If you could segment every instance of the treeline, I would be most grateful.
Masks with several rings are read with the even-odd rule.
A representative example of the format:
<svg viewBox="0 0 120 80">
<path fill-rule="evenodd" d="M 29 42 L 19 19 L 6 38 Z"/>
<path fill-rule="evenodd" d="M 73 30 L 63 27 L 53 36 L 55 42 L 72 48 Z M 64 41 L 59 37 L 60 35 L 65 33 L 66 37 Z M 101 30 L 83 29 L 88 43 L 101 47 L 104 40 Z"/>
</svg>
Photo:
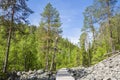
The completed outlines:
<svg viewBox="0 0 120 80">
<path fill-rule="evenodd" d="M 41 34 L 38 34 L 38 32 L 43 32 L 41 31 L 43 30 L 39 31 L 41 27 L 31 26 L 21 24 L 19 27 L 21 29 L 22 33 L 18 31 L 14 31 L 14 34 L 12 34 L 11 45 L 10 51 L 9 52 L 8 67 L 8 71 L 16 70 L 18 71 L 25 70 L 25 71 L 37 69 L 45 69 L 46 67 L 46 53 L 43 51 L 46 51 L 47 48 L 42 45 L 47 43 L 44 43 L 44 40 L 37 38 L 40 36 L 41 38 Z M 65 39 L 60 36 L 58 40 L 56 55 L 56 66 L 58 70 L 58 68 L 67 67 L 71 67 L 76 65 L 78 64 L 74 62 L 75 60 L 76 55 L 75 54 L 79 48 L 74 45 L 66 39 Z M 1 42 L 0 47 L 0 70 L 2 71 L 4 63 L 5 52 L 7 36 L 6 36 L 7 34 L 3 31 L 8 28 L 7 27 L 1 26 L 0 37 Z M 49 70 L 52 62 L 52 58 L 54 51 L 54 42 L 52 43 L 53 47 L 50 51 L 52 51 L 48 54 L 49 56 L 49 64 L 48 68 Z M 55 40 L 54 38 L 53 40 Z M 46 46 L 48 45 L 44 45 Z M 42 42 L 43 40 L 43 43 Z"/>
<path fill-rule="evenodd" d="M 120 7 L 118 4 L 118 0 L 94 0 L 93 4 L 87 7 L 84 12 L 84 25 L 81 31 L 82 31 L 82 33 L 80 37 L 80 46 L 82 53 L 83 58 L 82 63 L 82 65 L 87 66 L 89 66 L 97 63 L 102 60 L 106 58 L 105 54 L 111 52 L 113 52 L 117 50 L 120 50 L 120 22 L 119 24 L 120 16 L 120 11 L 119 7 Z"/>
</svg>

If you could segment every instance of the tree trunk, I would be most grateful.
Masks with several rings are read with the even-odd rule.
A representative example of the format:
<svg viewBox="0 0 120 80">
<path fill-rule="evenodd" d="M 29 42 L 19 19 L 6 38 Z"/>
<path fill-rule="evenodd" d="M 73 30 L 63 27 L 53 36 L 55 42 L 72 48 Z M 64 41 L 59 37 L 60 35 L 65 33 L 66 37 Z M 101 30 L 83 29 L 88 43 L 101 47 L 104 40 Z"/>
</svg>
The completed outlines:
<svg viewBox="0 0 120 80">
<path fill-rule="evenodd" d="M 27 59 L 26 61 L 27 57 L 25 53 L 24 58 L 24 71 L 27 71 Z"/>
<path fill-rule="evenodd" d="M 77 48 L 76 54 L 77 52 L 76 58 L 76 62 L 77 66 L 80 66 L 80 53 L 78 49 Z"/>
<path fill-rule="evenodd" d="M 48 22 L 49 20 L 48 25 L 47 38 L 47 45 L 46 58 L 46 71 L 48 71 L 49 67 L 49 55 L 50 51 L 49 53 L 50 49 L 49 51 L 50 47 L 50 25 L 51 27 L 50 22 L 50 17 L 48 17 Z"/>
<path fill-rule="evenodd" d="M 120 44 L 120 30 L 119 32 L 120 28 L 118 27 L 117 26 L 117 30 L 118 42 L 117 40 L 118 44 Z"/>
<path fill-rule="evenodd" d="M 11 41 L 12 28 L 14 20 L 14 5 L 13 5 L 11 17 L 10 28 L 9 27 L 9 32 L 7 40 L 7 45 L 6 50 L 4 63 L 3 68 L 3 72 L 6 73 L 7 71 L 8 62 L 9 54 L 10 47 Z"/>
<path fill-rule="evenodd" d="M 90 43 L 89 41 L 89 47 L 88 56 L 88 60 L 89 66 L 88 64 L 89 68 L 91 64 L 91 54 L 92 54 L 90 50 L 91 48 L 90 47 Z"/>
<path fill-rule="evenodd" d="M 3 72 L 6 73 L 8 64 L 9 51 L 10 47 L 11 37 L 12 29 L 10 28 L 8 37 L 7 42 L 7 46 L 5 56 L 4 64 L 3 68 Z"/>
<path fill-rule="evenodd" d="M 108 30 L 109 28 L 110 40 L 109 41 L 112 53 L 114 50 L 115 52 L 115 46 L 114 48 L 113 41 L 112 32 L 112 28 L 110 19 L 111 15 L 110 8 L 109 0 L 106 0 L 107 8 L 108 21 L 108 28 L 109 26 Z"/>
<path fill-rule="evenodd" d="M 48 53 L 46 51 L 46 71 L 48 71 L 49 62 L 48 57 Z"/>
<path fill-rule="evenodd" d="M 52 56 L 52 60 L 51 64 L 50 71 L 56 71 L 56 57 L 57 47 L 58 37 L 56 37 L 54 47 L 54 52 Z"/>
</svg>

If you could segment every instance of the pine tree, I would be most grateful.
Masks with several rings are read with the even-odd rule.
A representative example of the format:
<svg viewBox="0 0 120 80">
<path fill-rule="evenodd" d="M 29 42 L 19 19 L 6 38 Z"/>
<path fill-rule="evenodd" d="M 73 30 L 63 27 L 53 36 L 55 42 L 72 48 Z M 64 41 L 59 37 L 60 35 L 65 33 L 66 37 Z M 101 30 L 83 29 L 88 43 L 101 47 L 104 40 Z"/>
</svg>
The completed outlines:
<svg viewBox="0 0 120 80">
<path fill-rule="evenodd" d="M 8 32 L 7 43 L 5 57 L 3 69 L 3 72 L 6 72 L 7 71 L 8 61 L 10 48 L 12 35 L 13 32 L 15 27 L 15 23 L 16 24 L 23 22 L 21 23 L 26 22 L 27 22 L 26 19 L 27 18 L 29 14 L 33 13 L 33 11 L 28 8 L 26 4 L 26 0 L 1 0 L 0 3 L 0 7 L 2 14 L 0 14 L 1 18 L 2 16 L 3 22 L 1 23 L 5 24 L 7 21 L 7 26 L 10 26 L 8 28 Z"/>
<path fill-rule="evenodd" d="M 57 8 L 52 7 L 52 6 L 49 2 L 44 9 L 43 13 L 41 15 L 42 17 L 40 25 L 40 28 L 43 28 L 40 30 L 44 30 L 42 32 L 44 31 L 45 32 L 41 34 L 37 34 L 42 36 L 40 36 L 41 38 L 40 42 L 44 44 L 40 45 L 44 47 L 43 53 L 45 53 L 45 63 L 46 61 L 45 67 L 47 68 L 44 68 L 48 71 L 50 68 L 50 63 L 51 65 L 55 62 L 50 62 L 55 60 L 51 60 L 54 59 L 55 59 L 56 49 L 54 47 L 56 46 L 53 46 L 54 43 L 57 44 L 55 39 L 57 38 L 55 37 L 59 37 L 60 32 L 61 34 L 61 30 L 60 28 L 61 24 L 59 14 L 57 10 L 55 9 Z M 51 55 L 55 57 L 51 59 Z M 53 70 L 53 66 L 52 65 L 51 70 Z"/>
<path fill-rule="evenodd" d="M 87 54 L 86 49 L 86 45 L 87 33 L 85 32 L 83 32 L 80 37 L 80 45 L 82 52 L 82 65 L 84 66 L 88 65 Z"/>
<path fill-rule="evenodd" d="M 115 6 L 117 2 L 117 0 L 96 0 L 94 4 L 96 6 L 95 10 L 97 11 L 95 11 L 97 14 L 97 16 L 95 16 L 98 21 L 98 22 L 102 23 L 106 21 L 107 23 L 107 27 L 105 28 L 109 29 L 107 31 L 108 33 L 106 34 L 110 37 L 107 38 L 109 38 L 108 42 L 109 42 L 110 47 L 109 51 L 114 51 L 115 49 L 114 43 L 113 40 L 113 36 L 112 38 L 113 34 L 112 29 L 111 23 L 112 25 L 111 20 L 111 19 L 115 14 L 115 9 L 116 7 Z"/>
</svg>

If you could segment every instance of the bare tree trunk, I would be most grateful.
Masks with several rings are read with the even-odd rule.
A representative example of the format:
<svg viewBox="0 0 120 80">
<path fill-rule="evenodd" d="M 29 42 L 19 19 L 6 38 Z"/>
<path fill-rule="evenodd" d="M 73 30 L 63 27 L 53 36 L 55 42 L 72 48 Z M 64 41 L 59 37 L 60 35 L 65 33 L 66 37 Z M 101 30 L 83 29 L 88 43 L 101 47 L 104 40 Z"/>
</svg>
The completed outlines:
<svg viewBox="0 0 120 80">
<path fill-rule="evenodd" d="M 14 17 L 14 5 L 13 7 L 11 16 L 10 29 L 9 27 L 9 32 L 7 40 L 7 45 L 6 50 L 4 63 L 3 68 L 3 72 L 6 73 L 7 71 L 8 62 L 9 54 L 10 47 L 11 41 L 12 28 L 14 20 L 13 21 Z"/>
<path fill-rule="evenodd" d="M 54 47 L 54 52 L 52 56 L 52 60 L 51 64 L 50 71 L 56 71 L 56 57 L 57 47 L 58 37 L 56 37 Z"/>
<path fill-rule="evenodd" d="M 90 45 L 90 41 L 89 43 L 89 47 L 88 56 L 89 60 L 88 58 L 89 66 L 91 65 L 91 53 L 90 48 L 91 50 Z"/>
<path fill-rule="evenodd" d="M 11 37 L 12 28 L 11 30 L 10 28 L 8 37 L 7 42 L 7 46 L 6 50 L 4 63 L 3 68 L 3 72 L 6 73 L 8 64 L 9 51 L 10 47 Z"/>
<path fill-rule="evenodd" d="M 26 61 L 27 63 L 26 57 L 27 59 L 26 53 L 24 56 L 24 71 L 27 71 L 27 66 Z"/>
<path fill-rule="evenodd" d="M 49 40 L 47 40 L 47 45 L 46 58 L 46 71 L 48 71 L 49 62 L 49 58 L 48 60 L 49 56 L 48 58 L 49 50 Z"/>
<path fill-rule="evenodd" d="M 48 71 L 49 67 L 49 59 L 50 47 L 50 25 L 51 27 L 50 22 L 50 17 L 48 17 L 48 22 L 49 20 L 48 25 L 47 38 L 47 45 L 46 58 L 46 71 Z"/>
<path fill-rule="evenodd" d="M 48 53 L 46 53 L 46 71 L 48 71 L 49 62 L 48 57 Z"/>
<path fill-rule="evenodd" d="M 95 29 L 93 23 L 92 17 L 90 17 L 91 19 L 90 24 L 92 33 L 93 39 L 93 46 L 92 51 L 93 49 L 93 55 L 95 52 Z"/>
</svg>

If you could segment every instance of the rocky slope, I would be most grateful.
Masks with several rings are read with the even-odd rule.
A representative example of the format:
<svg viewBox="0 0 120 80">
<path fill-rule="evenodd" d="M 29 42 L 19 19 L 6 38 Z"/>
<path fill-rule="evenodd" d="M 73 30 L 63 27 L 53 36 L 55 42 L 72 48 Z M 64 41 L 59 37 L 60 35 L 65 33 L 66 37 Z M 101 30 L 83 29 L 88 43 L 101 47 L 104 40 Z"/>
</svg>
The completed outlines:
<svg viewBox="0 0 120 80">
<path fill-rule="evenodd" d="M 70 71 L 77 80 L 120 80 L 120 53 L 118 53 L 120 52 L 116 53 L 112 56 L 106 59 L 91 67 L 87 68 L 74 68 Z"/>
<path fill-rule="evenodd" d="M 55 74 L 51 74 L 50 72 L 46 72 L 43 70 L 37 70 L 31 71 L 31 70 L 27 72 L 23 71 L 19 71 L 19 72 L 14 71 L 9 73 L 8 72 L 6 78 L 4 78 L 4 77 L 0 75 L 0 80 L 55 80 Z"/>
<path fill-rule="evenodd" d="M 54 80 L 55 79 L 55 75 L 53 74 L 52 76 L 51 73 L 47 72 L 46 72 L 43 70 L 38 70 L 36 71 L 35 69 L 34 71 L 24 72 L 20 73 L 22 72 L 17 72 L 17 75 L 21 77 L 18 79 L 23 80 L 49 80 L 47 79 L 51 80 Z"/>
</svg>

